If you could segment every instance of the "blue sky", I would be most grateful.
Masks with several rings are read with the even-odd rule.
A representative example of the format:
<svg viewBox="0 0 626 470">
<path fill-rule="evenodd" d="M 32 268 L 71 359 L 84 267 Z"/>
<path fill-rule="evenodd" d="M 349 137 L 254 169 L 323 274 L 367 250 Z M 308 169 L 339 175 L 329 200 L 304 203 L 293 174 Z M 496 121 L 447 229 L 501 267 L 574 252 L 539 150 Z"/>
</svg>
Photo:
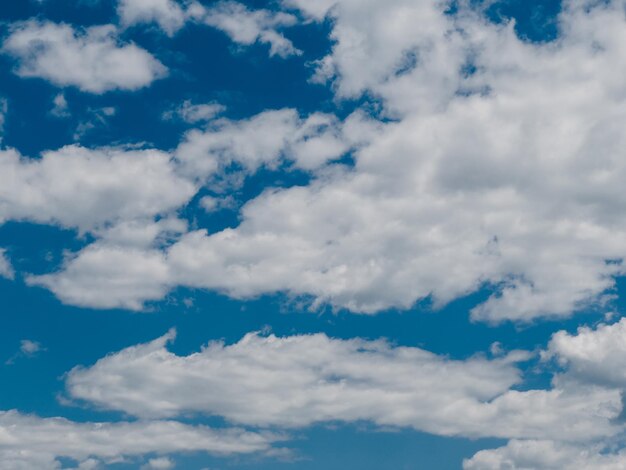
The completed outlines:
<svg viewBox="0 0 626 470">
<path fill-rule="evenodd" d="M 541 1 L 285 0 L 267 1 L 90 0 L 26 0 L 1 4 L 0 93 L 0 294 L 3 323 L 0 338 L 0 469 L 172 469 L 550 469 L 621 468 L 626 465 L 622 395 L 626 387 L 626 320 L 622 320 L 625 290 L 624 158 L 626 13 L 623 1 Z"/>
</svg>

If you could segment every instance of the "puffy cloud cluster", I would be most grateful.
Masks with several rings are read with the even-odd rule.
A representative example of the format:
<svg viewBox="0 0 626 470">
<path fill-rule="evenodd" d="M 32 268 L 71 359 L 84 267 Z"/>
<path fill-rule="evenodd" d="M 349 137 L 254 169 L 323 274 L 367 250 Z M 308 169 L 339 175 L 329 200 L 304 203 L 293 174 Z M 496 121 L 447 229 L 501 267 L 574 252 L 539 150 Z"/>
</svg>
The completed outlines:
<svg viewBox="0 0 626 470">
<path fill-rule="evenodd" d="M 106 262 L 100 275 L 96 257 L 85 272 L 77 260 L 107 249 L 124 257 L 119 247 L 100 244 L 76 255 L 50 285 L 60 297 L 73 302 L 67 290 L 86 291 L 80 305 L 138 307 L 146 300 L 156 300 L 176 284 L 212 289 L 240 298 L 275 292 L 314 298 L 314 306 L 326 304 L 356 312 L 373 313 L 390 308 L 409 308 L 420 299 L 431 297 L 437 306 L 488 285 L 496 293 L 472 312 L 473 319 L 491 322 L 510 320 L 527 322 L 543 316 L 564 317 L 581 308 L 602 308 L 610 299 L 615 276 L 622 274 L 626 226 L 616 214 L 623 203 L 623 160 L 624 86 L 610 70 L 626 61 L 620 38 L 626 35 L 626 24 L 615 1 L 588 6 L 568 1 L 559 19 L 561 35 L 555 42 L 535 44 L 518 39 L 511 24 L 495 25 L 468 8 L 446 15 L 441 3 L 395 0 L 383 7 L 346 0 L 335 2 L 288 2 L 303 15 L 315 19 L 332 16 L 335 44 L 325 63 L 334 63 L 332 76 L 338 96 L 355 96 L 367 90 L 380 98 L 383 112 L 397 119 L 378 125 L 358 111 L 343 122 L 320 112 L 303 119 L 293 110 L 267 111 L 242 121 L 210 120 L 215 109 L 188 108 L 189 119 L 199 122 L 209 115 L 207 128 L 189 131 L 175 151 L 177 173 L 226 194 L 244 176 L 261 168 L 294 167 L 312 172 L 310 185 L 267 191 L 243 207 L 239 227 L 210 234 L 201 229 L 184 235 L 167 250 L 131 252 L 128 259 L 136 260 L 126 279 L 128 288 L 116 299 L 116 283 Z M 112 291 L 107 303 L 90 300 L 90 288 Z M 351 150 L 355 166 L 329 164 Z M 134 207 L 152 196 L 134 193 L 126 211 Z M 181 184 L 179 204 L 188 199 L 187 184 Z M 64 219 L 84 217 L 69 206 Z M 131 280 L 133 271 L 144 277 Z M 139 287 L 133 299 L 132 285 Z"/>
<path fill-rule="evenodd" d="M 157 23 L 161 29 L 171 36 L 177 32 L 185 23 L 187 19 L 187 13 L 177 1 L 173 0 L 119 0 L 117 9 L 122 25 L 128 26 L 140 23 Z"/>
<path fill-rule="evenodd" d="M 177 174 L 168 154 L 162 151 L 103 148 L 94 150 L 76 146 L 68 146 L 55 151 L 45 152 L 40 159 L 28 159 L 11 149 L 0 152 L 0 221 L 13 220 L 28 220 L 41 223 L 58 224 L 68 227 L 76 227 L 83 231 L 91 230 L 124 220 L 151 217 L 174 210 L 186 202 L 196 191 L 194 184 Z"/>
<path fill-rule="evenodd" d="M 598 391 L 603 390 L 607 393 L 622 393 L 622 411 L 612 419 L 614 425 L 624 427 L 624 415 L 623 405 L 626 386 L 623 371 L 623 365 L 626 360 L 626 319 L 622 319 L 612 325 L 601 324 L 595 329 L 580 327 L 575 335 L 562 331 L 554 334 L 546 350 L 541 354 L 544 361 L 553 360 L 564 369 L 554 377 L 553 382 L 557 388 L 579 391 L 590 387 Z M 553 433 L 544 438 L 514 439 L 501 448 L 480 451 L 471 458 L 464 462 L 464 469 L 469 470 L 539 469 L 544 470 L 569 469 L 598 469 L 617 470 L 626 466 L 626 455 L 623 450 L 623 431 L 614 439 L 594 439 L 592 434 L 575 446 L 568 442 L 561 433 Z"/>
<path fill-rule="evenodd" d="M 514 363 L 529 359 L 529 354 L 517 351 L 498 359 L 473 358 L 457 362 L 413 347 L 393 347 L 383 341 L 345 340 L 332 339 L 322 334 L 284 337 L 248 335 L 236 344 L 211 343 L 200 352 L 185 357 L 177 356 L 166 349 L 166 343 L 174 337 L 171 333 L 150 343 L 135 346 L 105 357 L 89 368 L 77 368 L 68 373 L 66 385 L 69 395 L 104 408 L 120 410 L 135 416 L 152 418 L 171 417 L 192 413 L 223 417 L 233 423 L 258 426 L 300 427 L 322 422 L 344 422 L 369 421 L 378 425 L 406 427 L 437 434 L 476 437 L 488 436 L 545 439 L 558 435 L 564 441 L 585 441 L 615 434 L 621 428 L 610 421 L 621 412 L 620 392 L 591 387 L 561 388 L 520 392 L 510 388 L 520 382 L 520 372 Z"/>
<path fill-rule="evenodd" d="M 227 34 L 232 41 L 243 46 L 249 46 L 256 43 L 269 44 L 269 55 L 284 58 L 302 53 L 279 31 L 297 24 L 298 20 L 294 15 L 285 12 L 262 9 L 252 10 L 242 3 L 231 1 L 218 1 L 208 7 L 197 1 L 178 2 L 174 0 L 120 0 L 118 4 L 118 11 L 122 25 L 128 26 L 140 23 L 156 23 L 167 35 L 172 36 L 188 22 L 201 23 L 217 29 Z"/>
<path fill-rule="evenodd" d="M 270 56 L 276 55 L 283 58 L 293 55 L 298 55 L 302 53 L 292 43 L 280 33 L 279 29 L 295 25 L 298 19 L 291 14 L 266 10 L 251 10 L 241 3 L 229 1 L 219 3 L 207 10 L 203 19 L 206 24 L 214 27 L 224 32 L 235 42 L 242 45 L 250 45 L 258 42 L 270 45 Z"/>
<path fill-rule="evenodd" d="M 546 441 L 524 441 L 512 440 L 505 446 L 498 449 L 481 451 L 463 463 L 464 470 L 577 470 L 586 469 L 593 470 L 619 470 L 626 467 L 626 453 L 622 452 L 612 453 L 603 453 L 601 446 L 584 447 Z"/>
<path fill-rule="evenodd" d="M 116 28 L 111 25 L 97 26 L 78 30 L 66 24 L 58 24 L 47 21 L 30 20 L 12 25 L 10 34 L 3 43 L 2 51 L 14 57 L 18 61 L 15 71 L 20 77 L 34 77 L 46 79 L 59 86 L 75 86 L 84 91 L 98 94 L 117 89 L 124 90 L 137 90 L 166 75 L 167 68 L 145 50 L 132 43 L 121 43 L 117 37 Z"/>
<path fill-rule="evenodd" d="M 544 360 L 555 359 L 559 364 L 567 369 L 567 376 L 578 381 L 626 390 L 626 319 L 622 319 L 611 325 L 601 325 L 595 330 L 588 327 L 580 327 L 575 335 L 562 331 L 555 334 L 551 340 L 547 350 L 544 354 Z"/>
<path fill-rule="evenodd" d="M 559 36 L 554 42 L 534 43 L 517 38 L 512 24 L 493 24 L 462 2 L 453 14 L 439 1 L 283 0 L 289 12 L 252 11 L 232 1 L 208 7 L 162 0 L 122 0 L 118 6 L 123 25 L 154 21 L 171 36 L 191 17 L 222 30 L 239 44 L 269 43 L 271 54 L 285 56 L 299 52 L 278 31 L 295 23 L 297 15 L 313 22 L 331 18 L 331 54 L 319 59 L 313 81 L 331 83 L 338 99 L 370 96 L 380 101 L 383 123 L 358 111 L 344 120 L 318 112 L 304 118 L 292 109 L 270 110 L 243 120 L 214 119 L 222 107 L 185 103 L 175 112 L 186 122 L 203 126 L 187 132 L 174 151 L 66 147 L 29 161 L 10 149 L 0 153 L 0 220 L 26 220 L 68 226 L 91 232 L 98 240 L 66 259 L 61 272 L 27 278 L 29 283 L 49 287 L 63 302 L 90 307 L 139 309 L 179 285 L 217 290 L 239 299 L 278 291 L 313 299 L 313 307 L 325 305 L 371 314 L 390 308 L 409 308 L 418 300 L 431 297 L 438 306 L 488 285 L 495 293 L 471 312 L 474 320 L 528 322 L 544 316 L 564 317 L 582 308 L 603 308 L 611 299 L 614 277 L 625 273 L 626 223 L 623 219 L 625 166 L 626 86 L 616 70 L 626 69 L 626 26 L 622 2 L 566 1 L 558 20 Z M 74 369 L 66 378 L 69 397 L 145 419 L 200 415 L 219 416 L 238 425 L 291 428 L 332 421 L 369 421 L 381 426 L 401 426 L 442 435 L 513 439 L 502 448 L 482 451 L 465 462 L 466 469 L 622 468 L 626 463 L 623 452 L 612 452 L 602 442 L 623 432 L 626 349 L 626 319 L 614 324 L 555 334 L 542 357 L 563 367 L 546 390 L 524 390 L 517 362 L 529 357 L 518 352 L 500 359 L 472 358 L 459 362 L 418 349 L 356 339 L 339 341 L 319 334 L 281 338 L 251 334 L 234 344 L 212 343 L 196 354 L 177 356 L 166 348 L 171 335 L 106 356 L 91 367 Z M 136 46 L 119 42 L 109 26 L 77 32 L 68 26 L 31 22 L 15 25 L 2 48 L 21 60 L 16 72 L 95 92 L 143 87 L 165 72 L 160 63 Z M 29 466 L 51 466 L 59 455 L 80 461 L 184 450 L 170 434 L 164 448 L 124 446 L 160 443 L 160 438 L 130 438 L 103 451 L 98 427 L 8 413 L 0 417 L 19 438 L 0 443 L 3 460 L 36 457 Z M 268 190 L 242 207 L 239 226 L 213 233 L 192 229 L 175 214 L 203 185 L 219 196 L 200 200 L 206 211 L 220 206 L 245 177 L 263 168 L 302 170 L 312 176 L 308 185 Z M 173 423 L 142 422 L 103 426 L 123 435 L 163 426 L 192 433 L 186 441 L 212 449 L 204 430 Z M 79 428 L 80 443 L 48 444 L 39 430 L 60 427 L 68 434 Z M 12 268 L 0 250 L 0 276 L 13 277 Z M 270 445 L 254 433 L 255 451 Z M 349 152 L 354 164 L 337 163 Z M 170 465 L 159 458 L 146 465 Z M 130 56 L 135 68 L 123 65 Z"/>
<path fill-rule="evenodd" d="M 612 325 L 601 325 L 595 330 L 583 328 L 575 336 L 559 331 L 543 354 L 544 360 L 555 358 L 565 369 L 554 376 L 552 388 L 516 390 L 522 376 L 516 364 L 531 358 L 527 352 L 514 351 L 503 357 L 490 359 L 478 356 L 463 360 L 452 360 L 414 347 L 395 347 L 383 341 L 347 340 L 332 339 L 322 334 L 280 337 L 249 334 L 236 344 L 210 343 L 201 352 L 179 357 L 167 350 L 167 343 L 175 337 L 173 332 L 149 343 L 137 345 L 102 358 L 92 366 L 75 368 L 65 377 L 68 396 L 103 408 L 123 411 L 131 415 L 151 419 L 195 415 L 220 416 L 237 425 L 287 428 L 302 427 L 322 422 L 351 422 L 368 421 L 380 426 L 409 427 L 422 431 L 448 436 L 509 438 L 509 443 L 500 448 L 481 451 L 463 463 L 467 470 L 621 468 L 626 461 L 622 451 L 614 451 L 623 433 L 623 383 L 613 379 L 608 370 L 624 361 L 625 319 Z M 580 370 L 581 358 L 600 369 L 595 375 Z"/>
<path fill-rule="evenodd" d="M 238 121 L 219 120 L 206 129 L 198 129 L 188 132 L 176 150 L 176 157 L 183 167 L 182 172 L 201 179 L 212 175 L 227 176 L 226 173 L 233 173 L 229 167 L 235 165 L 235 169 L 241 169 L 246 173 L 255 173 L 260 167 L 275 168 L 291 161 L 296 168 L 310 170 L 318 169 L 328 162 L 339 158 L 357 143 L 357 136 L 348 128 L 349 124 L 340 123 L 335 116 L 319 113 L 315 113 L 305 118 L 301 118 L 296 110 L 290 109 L 266 111 L 250 118 Z M 362 120 L 362 116 L 353 116 L 351 121 Z"/>
<path fill-rule="evenodd" d="M 338 96 L 356 96 L 366 90 L 381 98 L 384 112 L 398 119 L 377 126 L 358 112 L 342 123 L 332 116 L 316 113 L 303 120 L 294 110 L 267 111 L 243 121 L 211 120 L 206 128 L 189 131 L 175 151 L 177 174 L 223 192 L 260 167 L 280 168 L 285 164 L 312 172 L 312 182 L 306 186 L 269 191 L 244 206 L 239 227 L 211 234 L 201 230 L 185 234 L 169 250 L 130 252 L 128 258 L 136 261 L 125 279 L 128 287 L 119 295 L 107 263 L 99 270 L 96 254 L 109 250 L 125 258 L 119 247 L 100 243 L 69 261 L 58 279 L 46 281 L 61 298 L 84 305 L 140 308 L 143 301 L 156 299 L 178 284 L 223 291 L 238 298 L 274 292 L 314 297 L 316 305 L 327 304 L 357 312 L 372 313 L 389 308 L 409 308 L 420 299 L 431 297 L 437 306 L 487 285 L 497 292 L 472 312 L 473 319 L 494 322 L 504 320 L 529 321 L 542 316 L 566 316 L 583 307 L 602 307 L 609 299 L 615 276 L 623 273 L 622 259 L 626 251 L 626 227 L 616 213 L 623 203 L 623 150 L 624 89 L 611 70 L 626 60 L 620 40 L 626 33 L 626 26 L 616 1 L 594 5 L 567 2 L 559 19 L 561 35 L 555 42 L 536 44 L 519 40 L 511 25 L 494 25 L 466 7 L 455 14 L 445 14 L 441 3 L 395 0 L 383 7 L 345 0 L 336 2 L 291 2 L 287 4 L 312 20 L 332 16 L 335 45 L 318 72 L 332 62 L 332 77 Z M 189 200 L 190 184 L 173 177 L 163 187 L 173 190 L 157 196 L 138 187 L 127 192 L 116 189 L 115 204 L 98 206 L 99 192 L 92 198 L 90 187 L 71 188 L 86 196 L 50 214 L 29 217 L 35 220 L 87 225 L 116 216 L 147 217 Z M 27 23 L 6 39 L 5 48 L 31 27 L 67 31 L 67 27 Z M 197 122 L 216 110 L 189 107 L 188 118 Z M 112 292 L 108 302 L 89 301 L 91 288 Z M 354 166 L 328 165 L 353 148 Z M 14 201 L 7 195 L 12 212 L 37 212 L 23 206 L 28 198 Z M 63 196 L 36 190 L 34 196 L 63 201 Z M 51 157 L 19 168 L 42 168 Z M 87 278 L 78 260 L 89 257 Z M 124 174 L 125 168 L 112 167 L 106 171 Z M 219 4 L 214 8 L 237 8 L 230 4 Z M 71 289 L 86 295 L 67 294 Z"/>
<path fill-rule="evenodd" d="M 237 429 L 213 429 L 203 426 L 192 426 L 172 421 L 97 423 L 79 423 L 60 418 L 41 418 L 12 411 L 0 412 L 0 458 L 2 468 L 8 470 L 27 470 L 35 468 L 43 470 L 55 470 L 61 467 L 60 459 L 72 459 L 80 469 L 97 468 L 98 464 L 119 462 L 126 458 L 140 458 L 149 454 L 164 454 L 186 452 L 205 452 L 217 455 L 245 454 L 268 451 L 272 443 L 278 439 L 276 435 L 255 433 Z M 154 466 L 151 468 L 168 468 Z"/>
</svg>

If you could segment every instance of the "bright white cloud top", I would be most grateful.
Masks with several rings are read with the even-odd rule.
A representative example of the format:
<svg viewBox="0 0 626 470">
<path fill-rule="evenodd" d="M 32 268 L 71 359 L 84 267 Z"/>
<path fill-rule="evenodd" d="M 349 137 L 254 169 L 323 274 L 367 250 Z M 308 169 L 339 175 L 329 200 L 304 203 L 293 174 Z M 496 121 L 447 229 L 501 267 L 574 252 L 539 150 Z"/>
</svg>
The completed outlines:
<svg viewBox="0 0 626 470">
<path fill-rule="evenodd" d="M 147 51 L 133 44 L 121 44 L 116 35 L 116 28 L 112 25 L 91 27 L 84 30 L 75 30 L 70 25 L 33 20 L 13 25 L 11 33 L 3 43 L 2 51 L 15 57 L 19 61 L 15 72 L 22 77 L 44 78 L 59 86 L 74 86 L 91 93 L 102 93 L 115 89 L 136 90 L 147 86 L 157 79 L 166 75 L 167 69 Z"/>
</svg>

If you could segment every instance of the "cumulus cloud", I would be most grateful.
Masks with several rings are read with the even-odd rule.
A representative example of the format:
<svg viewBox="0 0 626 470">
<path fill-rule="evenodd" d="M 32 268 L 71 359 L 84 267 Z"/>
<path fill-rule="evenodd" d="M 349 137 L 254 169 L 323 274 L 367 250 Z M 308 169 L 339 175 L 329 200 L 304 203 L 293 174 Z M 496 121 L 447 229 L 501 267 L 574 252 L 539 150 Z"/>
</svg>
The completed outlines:
<svg viewBox="0 0 626 470">
<path fill-rule="evenodd" d="M 66 260 L 65 268 L 61 274 L 53 274 L 27 277 L 27 282 L 31 285 L 46 287 L 65 303 L 73 305 L 96 308 L 123 308 L 131 310 L 142 310 L 146 301 L 162 299 L 169 289 L 169 268 L 161 250 L 129 246 L 123 246 L 113 243 L 102 242 L 90 245 L 77 256 Z"/>
<path fill-rule="evenodd" d="M 624 373 L 624 363 L 626 359 L 626 319 L 622 319 L 612 325 L 601 324 L 597 328 L 581 327 L 574 335 L 562 330 L 554 334 L 546 350 L 542 354 L 544 362 L 553 359 L 564 369 L 553 378 L 553 383 L 558 387 L 573 390 L 580 390 L 590 387 L 610 393 L 621 393 L 623 403 L 626 380 Z M 620 449 L 624 446 L 620 439 L 596 440 L 590 437 L 588 443 L 581 443 L 575 446 L 563 441 L 562 435 L 556 433 L 548 440 L 511 440 L 503 447 L 480 451 L 464 462 L 464 469 L 470 470 L 538 469 L 545 470 L 570 469 L 620 469 L 626 467 L 626 454 Z M 612 420 L 617 424 L 624 425 L 624 410 Z"/>
<path fill-rule="evenodd" d="M 610 421 L 621 411 L 620 393 L 591 388 L 514 391 L 510 388 L 520 382 L 520 373 L 514 362 L 529 359 L 528 353 L 514 352 L 500 359 L 473 358 L 463 361 L 454 361 L 413 347 L 394 347 L 382 341 L 346 340 L 331 339 L 322 334 L 284 337 L 248 335 L 236 344 L 211 343 L 200 352 L 184 357 L 169 352 L 165 345 L 174 337 L 171 333 L 150 343 L 135 346 L 107 356 L 89 368 L 76 368 L 67 375 L 67 392 L 72 398 L 84 400 L 101 407 L 123 411 L 139 417 L 170 417 L 192 413 L 221 416 L 234 423 L 259 426 L 302 427 L 315 423 L 336 421 L 351 422 L 366 420 L 381 426 L 400 426 L 443 435 L 549 438 L 557 434 L 562 440 L 583 441 L 613 435 L 620 429 Z"/>
<path fill-rule="evenodd" d="M 170 36 L 177 32 L 185 23 L 187 14 L 178 2 L 174 0 L 119 0 L 117 10 L 123 25 L 128 26 L 140 23 L 148 23 L 155 22 Z"/>
<path fill-rule="evenodd" d="M 214 175 L 222 176 L 235 164 L 235 170 L 240 169 L 247 173 L 255 173 L 260 167 L 277 168 L 282 164 L 291 162 L 297 168 L 311 170 L 319 168 L 328 162 L 337 159 L 347 152 L 358 140 L 347 124 L 340 123 L 334 115 L 315 113 L 305 118 L 300 117 L 296 110 L 290 109 L 266 111 L 247 119 L 237 121 L 227 120 L 219 120 L 207 129 L 189 131 L 176 150 L 176 157 L 181 164 L 183 173 L 200 178 L 204 178 Z M 356 121 L 359 117 L 355 116 L 347 122 Z"/>
<path fill-rule="evenodd" d="M 618 214 L 624 202 L 622 183 L 626 169 L 623 159 L 626 92 L 612 71 L 626 62 L 622 40 L 626 32 L 619 2 L 603 2 L 587 6 L 567 1 L 559 18 L 560 38 L 552 43 L 533 43 L 517 38 L 512 24 L 492 24 L 479 13 L 463 7 L 456 14 L 446 14 L 440 2 L 395 1 L 384 3 L 339 0 L 335 2 L 289 2 L 301 15 L 315 20 L 331 16 L 333 47 L 328 59 L 337 97 L 356 97 L 366 92 L 380 100 L 382 116 L 393 117 L 375 125 L 358 112 L 342 123 L 330 115 L 315 113 L 303 119 L 293 110 L 268 111 L 241 121 L 218 119 L 187 133 L 174 152 L 179 174 L 224 196 L 258 168 L 299 168 L 312 173 L 309 185 L 267 191 L 242 207 L 240 226 L 215 233 L 195 229 L 172 244 L 128 256 L 158 261 L 161 274 L 136 281 L 142 287 L 134 300 L 129 289 L 110 305 L 138 305 L 179 285 L 217 290 L 241 298 L 276 292 L 313 299 L 313 308 L 326 304 L 356 312 L 374 313 L 390 308 L 409 308 L 421 299 L 431 298 L 437 306 L 487 286 L 494 294 L 471 312 L 474 320 L 492 322 L 507 320 L 529 322 L 541 317 L 565 317 L 580 309 L 602 309 L 611 302 L 615 277 L 624 273 L 626 227 Z M 80 280 L 94 271 L 73 270 L 82 257 L 80 253 L 65 265 Z M 49 280 L 60 297 L 73 281 Z M 335 164 L 349 151 L 355 165 Z M 66 211 L 64 219 L 77 218 Z M 84 252 L 89 256 L 102 246 Z"/>
<path fill-rule="evenodd" d="M 626 390 L 626 318 L 612 325 L 599 325 L 595 330 L 588 327 L 580 327 L 576 334 L 570 334 L 564 331 L 560 331 L 553 336 L 544 355 L 544 359 L 556 359 L 559 364 L 567 369 L 567 376 L 585 383 L 593 383 L 603 386 Z"/>
<path fill-rule="evenodd" d="M 0 151 L 0 221 L 13 220 L 26 220 L 44 223 L 54 223 L 69 227 L 77 227 L 84 231 L 123 220 L 154 216 L 177 208 L 188 200 L 196 191 L 195 186 L 187 180 L 177 175 L 168 154 L 154 150 L 139 150 L 108 148 L 89 149 L 78 146 L 68 146 L 58 150 L 45 152 L 40 159 L 26 159 L 13 150 Z"/>
<path fill-rule="evenodd" d="M 207 7 L 196 1 L 180 2 L 173 0 L 119 0 L 118 11 L 122 25 L 127 26 L 142 23 L 156 23 L 167 35 L 172 36 L 184 26 L 187 22 L 202 23 L 217 29 L 227 34 L 232 41 L 243 46 L 249 46 L 256 43 L 269 44 L 270 56 L 278 56 L 284 58 L 302 53 L 279 31 L 285 28 L 293 26 L 298 22 L 296 16 L 284 12 L 265 9 L 252 10 L 242 3 L 231 1 L 221 1 Z"/>
<path fill-rule="evenodd" d="M 115 27 L 111 25 L 90 27 L 83 30 L 77 30 L 66 24 L 57 24 L 47 21 L 30 20 L 12 25 L 10 34 L 3 42 L 2 51 L 14 57 L 17 62 L 15 72 L 22 77 L 34 77 L 46 79 L 58 86 L 75 86 L 83 91 L 98 94 L 117 89 L 124 90 L 137 90 L 166 75 L 166 68 L 148 52 L 132 43 L 122 44 L 117 37 Z"/>
<path fill-rule="evenodd" d="M 542 470 L 578 470 L 582 469 L 605 470 L 619 470 L 626 467 L 626 452 L 605 452 L 601 446 L 581 447 L 550 441 L 526 441 L 512 440 L 505 446 L 497 449 L 480 451 L 471 458 L 464 461 L 463 466 L 464 470 L 525 470 L 529 469 Z"/>
<path fill-rule="evenodd" d="M 74 460 L 82 468 L 94 468 L 99 463 L 115 462 L 127 458 L 140 458 L 148 454 L 166 454 L 184 452 L 205 452 L 217 455 L 245 454 L 267 451 L 278 438 L 270 434 L 261 434 L 235 429 L 213 429 L 203 426 L 191 426 L 171 421 L 99 423 L 79 423 L 60 418 L 42 418 L 13 411 L 0 412 L 0 457 L 3 469 L 12 470 L 33 469 L 52 470 L 60 468 L 60 458 Z M 164 462 L 163 458 L 155 458 L 157 465 L 151 468 L 168 468 L 157 464 Z"/>
<path fill-rule="evenodd" d="M 53 99 L 53 107 L 50 112 L 50 114 L 58 118 L 62 118 L 69 117 L 70 113 L 68 103 L 64 93 L 58 93 Z"/>
<path fill-rule="evenodd" d="M 250 45 L 258 42 L 270 45 L 270 56 L 278 56 L 283 58 L 293 55 L 298 55 L 302 52 L 293 46 L 291 41 L 286 38 L 278 31 L 283 28 L 297 24 L 297 18 L 290 14 L 282 12 L 274 12 L 262 9 L 258 10 L 251 10 L 241 3 L 230 1 L 222 1 L 206 10 L 203 20 L 206 24 L 223 31 L 235 42 L 242 45 Z"/>
<path fill-rule="evenodd" d="M 536 44 L 518 39 L 511 24 L 494 25 L 472 11 L 447 16 L 439 3 L 398 1 L 378 6 L 345 0 L 333 7 L 333 36 L 337 42 L 331 57 L 338 65 L 335 81 L 339 96 L 354 96 L 367 89 L 381 98 L 385 113 L 397 117 L 354 154 L 355 166 L 341 171 L 319 173 L 310 185 L 265 193 L 244 207 L 239 227 L 214 234 L 190 233 L 168 253 L 182 284 L 221 290 L 240 297 L 279 291 L 315 297 L 317 303 L 371 314 L 389 308 L 409 308 L 419 299 L 431 297 L 438 306 L 488 285 L 496 293 L 471 313 L 475 320 L 497 322 L 505 319 L 526 322 L 543 316 L 562 317 L 584 308 L 603 308 L 611 299 L 614 277 L 624 272 L 622 260 L 626 252 L 625 226 L 616 214 L 622 205 L 624 135 L 620 130 L 625 119 L 623 87 L 610 70 L 626 61 L 620 39 L 626 31 L 618 2 L 604 2 L 585 9 L 575 2 L 567 3 L 559 20 L 561 36 L 557 42 Z M 202 158 L 203 165 L 214 167 L 212 159 Z M 275 155 L 278 144 L 274 144 L 266 155 Z M 266 150 L 260 143 L 255 158 Z M 192 134 L 187 141 L 202 142 Z"/>
</svg>

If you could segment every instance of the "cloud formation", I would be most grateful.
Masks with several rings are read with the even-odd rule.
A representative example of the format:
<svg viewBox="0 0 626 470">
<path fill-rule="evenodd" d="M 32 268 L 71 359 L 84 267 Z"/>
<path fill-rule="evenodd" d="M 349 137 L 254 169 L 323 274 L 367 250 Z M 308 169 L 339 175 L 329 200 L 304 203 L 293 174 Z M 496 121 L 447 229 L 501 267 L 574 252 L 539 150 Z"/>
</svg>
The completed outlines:
<svg viewBox="0 0 626 470">
<path fill-rule="evenodd" d="M 391 346 L 383 341 L 345 340 L 332 339 L 322 334 L 284 337 L 248 335 L 235 344 L 211 343 L 200 352 L 185 357 L 177 356 L 167 350 L 166 343 L 174 338 L 171 333 L 147 344 L 134 346 L 103 358 L 91 367 L 74 369 L 67 376 L 66 386 L 69 396 L 109 409 L 120 410 L 135 416 L 152 418 L 173 417 L 192 413 L 223 417 L 233 423 L 258 426 L 301 427 L 316 423 L 369 421 L 379 426 L 411 427 L 418 430 L 448 436 L 549 438 L 555 435 L 566 441 L 585 441 L 615 434 L 620 428 L 610 422 L 621 410 L 620 392 L 584 387 L 518 392 L 510 389 L 520 382 L 520 372 L 514 363 L 529 359 L 529 354 L 517 351 L 499 359 L 472 358 L 464 361 L 453 361 L 417 348 Z"/>
<path fill-rule="evenodd" d="M 297 21 L 296 17 L 290 14 L 282 12 L 273 12 L 265 9 L 251 10 L 241 3 L 230 1 L 222 1 L 206 10 L 203 20 L 207 25 L 214 27 L 224 32 L 235 42 L 242 45 L 251 45 L 257 42 L 270 45 L 270 56 L 278 56 L 284 58 L 294 55 L 299 55 L 303 52 L 295 48 L 291 41 L 286 38 L 280 33 L 279 29 L 295 25 Z"/>
<path fill-rule="evenodd" d="M 523 441 L 513 440 L 503 447 L 493 450 L 480 451 L 471 458 L 464 461 L 463 466 L 464 470 L 524 470 L 528 469 L 553 470 L 578 470 L 582 469 L 605 470 L 620 470 L 626 466 L 626 452 L 604 452 L 601 446 L 585 447 L 568 445 L 551 441 Z"/>
<path fill-rule="evenodd" d="M 132 43 L 123 43 L 118 39 L 115 27 L 111 25 L 97 26 L 77 30 L 66 24 L 58 24 L 47 21 L 28 20 L 24 22 L 13 24 L 9 35 L 3 42 L 2 51 L 14 57 L 17 62 L 15 71 L 20 77 L 45 79 L 60 87 L 74 86 L 86 92 L 99 94 L 112 90 L 136 90 L 149 85 L 155 80 L 164 77 L 167 72 L 166 67 L 145 50 Z"/>
<path fill-rule="evenodd" d="M 90 149 L 78 146 L 68 146 L 55 151 L 45 152 L 40 159 L 31 159 L 23 157 L 15 150 L 0 151 L 0 221 L 13 220 L 24 220 L 73 227 L 85 231 L 123 220 L 150 217 L 176 209 L 187 201 L 197 190 L 192 183 L 176 174 L 167 153 L 154 150 L 139 150 L 110 148 Z"/>
<path fill-rule="evenodd" d="M 4 470 L 25 470 L 30 469 L 55 470 L 60 468 L 60 458 L 75 460 L 79 468 L 93 468 L 98 464 L 115 462 L 127 458 L 137 459 L 149 454 L 165 454 L 185 452 L 205 452 L 217 455 L 248 454 L 267 451 L 277 437 L 270 434 L 261 434 L 235 429 L 213 429 L 203 426 L 191 426 L 172 421 L 97 423 L 79 423 L 60 418 L 42 418 L 13 411 L 0 412 L 0 460 Z"/>
<path fill-rule="evenodd" d="M 160 28 L 170 36 L 174 35 L 185 23 L 187 16 L 185 11 L 177 1 L 171 0 L 119 0 L 117 9 L 121 22 L 123 26 L 129 26 L 140 23 L 149 23 L 154 22 L 158 24 Z"/>
<path fill-rule="evenodd" d="M 342 122 L 332 115 L 314 113 L 303 119 L 294 109 L 270 110 L 240 121 L 220 119 L 186 133 L 164 171 L 173 196 L 155 204 L 150 193 L 128 191 L 128 199 L 97 217 L 108 221 L 119 208 L 125 218 L 146 218 L 188 202 L 194 184 L 225 195 L 258 169 L 296 168 L 310 172 L 309 185 L 266 191 L 242 207 L 240 226 L 215 233 L 197 230 L 182 235 L 170 245 L 132 253 L 128 257 L 160 265 L 159 274 L 126 280 L 141 287 L 134 298 L 130 288 L 116 302 L 114 285 L 108 306 L 140 308 L 145 300 L 155 300 L 177 285 L 218 290 L 239 299 L 276 292 L 313 299 L 312 308 L 325 305 L 360 313 L 375 313 L 391 308 L 409 308 L 421 299 L 430 298 L 436 307 L 485 287 L 494 294 L 471 312 L 474 320 L 494 323 L 506 320 L 529 322 L 541 317 L 566 317 L 581 309 L 602 309 L 611 302 L 614 278 L 624 273 L 626 227 L 615 215 L 623 203 L 623 132 L 625 94 L 610 70 L 626 61 L 620 39 L 626 32 L 617 1 L 586 6 L 577 1 L 566 2 L 558 20 L 560 35 L 555 42 L 533 43 L 518 38 L 511 24 L 492 24 L 478 11 L 463 6 L 454 14 L 447 14 L 440 3 L 396 0 L 382 7 L 349 0 L 333 2 L 286 2 L 312 22 L 332 17 L 333 50 L 319 63 L 318 73 L 332 82 L 338 98 L 370 94 L 381 102 L 380 123 L 360 110 Z M 63 291 L 85 289 L 94 284 L 73 285 L 81 278 L 80 252 L 50 284 L 61 298 L 79 298 Z M 79 224 L 85 214 L 68 204 L 62 215 L 35 216 L 34 220 Z M 85 251 L 84 256 L 106 249 L 122 254 L 120 247 L 99 243 Z M 31 27 L 68 29 L 58 25 L 26 23 L 6 40 Z M 349 152 L 355 164 L 337 165 L 337 159 Z M 240 8 L 224 2 L 215 11 Z M 154 204 L 153 210 L 129 210 Z M 88 264 L 98 278 L 96 264 Z"/>
</svg>

